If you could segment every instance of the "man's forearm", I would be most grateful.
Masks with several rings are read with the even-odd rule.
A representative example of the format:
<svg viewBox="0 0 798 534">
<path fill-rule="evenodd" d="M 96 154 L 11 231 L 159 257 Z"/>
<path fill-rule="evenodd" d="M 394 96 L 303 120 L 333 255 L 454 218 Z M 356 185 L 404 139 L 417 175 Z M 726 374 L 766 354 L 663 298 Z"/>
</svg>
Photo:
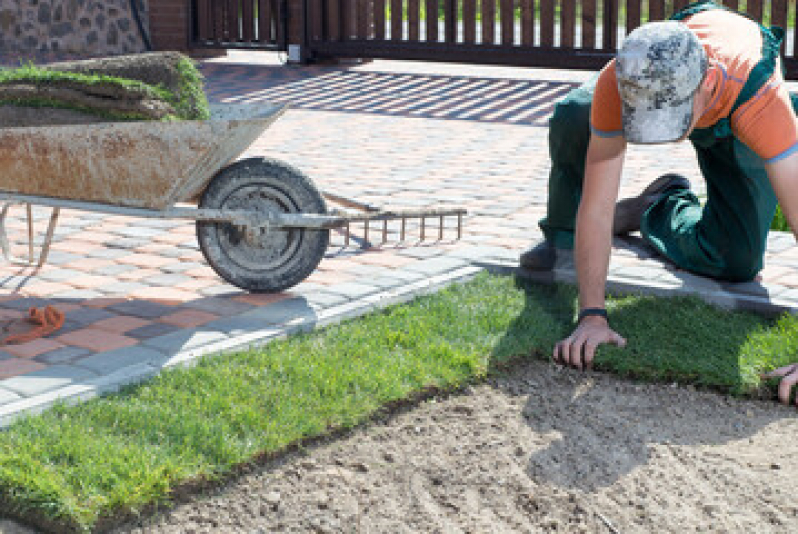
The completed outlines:
<svg viewBox="0 0 798 534">
<path fill-rule="evenodd" d="M 575 246 L 575 256 L 579 293 L 580 308 L 597 308 L 604 307 L 606 283 L 611 246 L 611 235 L 612 219 L 605 214 L 596 216 L 581 209 L 577 219 Z"/>
</svg>

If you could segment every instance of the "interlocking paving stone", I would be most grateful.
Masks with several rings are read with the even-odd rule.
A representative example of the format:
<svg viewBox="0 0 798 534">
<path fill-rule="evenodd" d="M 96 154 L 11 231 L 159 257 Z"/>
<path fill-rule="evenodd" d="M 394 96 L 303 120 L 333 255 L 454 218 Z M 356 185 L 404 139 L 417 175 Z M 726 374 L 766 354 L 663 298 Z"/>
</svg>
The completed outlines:
<svg viewBox="0 0 798 534">
<path fill-rule="evenodd" d="M 59 364 L 50 366 L 45 369 L 32 372 L 25 375 L 7 379 L 0 382 L 1 387 L 23 396 L 31 396 L 39 394 L 91 378 L 95 377 L 96 373 L 76 366 Z"/>
<path fill-rule="evenodd" d="M 145 326 L 138 327 L 125 332 L 125 335 L 132 338 L 140 340 L 150 339 L 156 337 L 173 333 L 178 331 L 181 329 L 176 326 L 163 323 L 153 323 Z"/>
<path fill-rule="evenodd" d="M 443 257 L 439 257 L 421 260 L 413 264 L 406 266 L 405 269 L 423 273 L 429 275 L 439 274 L 454 270 L 467 265 L 468 262 L 459 258 Z"/>
<path fill-rule="evenodd" d="M 377 292 L 379 288 L 370 284 L 364 284 L 353 282 L 345 282 L 337 284 L 328 288 L 329 292 L 340 294 L 351 300 L 358 299 Z"/>
<path fill-rule="evenodd" d="M 184 307 L 202 310 L 219 315 L 227 316 L 237 315 L 252 310 L 254 306 L 247 304 L 221 298 L 211 297 L 206 297 L 185 303 Z"/>
<path fill-rule="evenodd" d="M 163 304 L 142 300 L 130 300 L 109 306 L 107 310 L 123 315 L 127 315 L 149 319 L 154 319 L 170 313 L 174 311 L 172 307 Z"/>
<path fill-rule="evenodd" d="M 298 297 L 288 299 L 263 307 L 252 310 L 242 314 L 242 317 L 249 319 L 259 319 L 263 321 L 264 325 L 279 325 L 296 319 L 309 318 L 315 317 L 316 311 L 305 298 Z"/>
<path fill-rule="evenodd" d="M 74 366 L 87 369 L 100 376 L 109 374 L 119 369 L 123 369 L 136 364 L 158 364 L 162 362 L 166 359 L 164 353 L 157 350 L 148 349 L 140 346 L 134 347 L 127 347 L 111 351 L 107 351 L 80 358 L 73 362 Z"/>
<path fill-rule="evenodd" d="M 183 329 L 173 333 L 144 340 L 142 344 L 167 354 L 173 354 L 178 352 L 197 348 L 227 339 L 227 335 L 222 332 L 212 331 L 201 329 Z"/>
<path fill-rule="evenodd" d="M 37 356 L 33 359 L 41 363 L 51 365 L 71 363 L 82 357 L 92 354 L 92 351 L 82 348 L 68 346 L 44 353 Z"/>
<path fill-rule="evenodd" d="M 87 308 L 83 307 L 78 309 L 67 312 L 66 317 L 68 317 L 69 321 L 82 325 L 86 325 L 114 317 L 116 315 L 104 309 L 92 308 Z"/>
</svg>

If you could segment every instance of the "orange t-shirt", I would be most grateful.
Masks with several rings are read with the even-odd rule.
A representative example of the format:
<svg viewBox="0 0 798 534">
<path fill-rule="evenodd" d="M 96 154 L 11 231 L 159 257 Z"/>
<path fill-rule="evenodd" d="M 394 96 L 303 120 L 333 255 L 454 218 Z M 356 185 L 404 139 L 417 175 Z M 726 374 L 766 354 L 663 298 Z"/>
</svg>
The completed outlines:
<svg viewBox="0 0 798 534">
<path fill-rule="evenodd" d="M 697 128 L 711 127 L 720 119 L 728 116 L 750 72 L 761 58 L 762 36 L 759 26 L 747 18 L 722 9 L 716 9 L 698 13 L 682 21 L 697 35 L 711 63 L 719 67 L 719 80 L 709 107 L 699 119 Z M 731 116 L 730 122 L 733 134 L 767 162 L 773 162 L 798 150 L 798 123 L 781 72 L 780 63 L 766 84 Z M 615 69 L 614 59 L 600 73 L 596 83 L 591 114 L 591 127 L 594 134 L 605 137 L 622 136 L 621 105 Z"/>
</svg>

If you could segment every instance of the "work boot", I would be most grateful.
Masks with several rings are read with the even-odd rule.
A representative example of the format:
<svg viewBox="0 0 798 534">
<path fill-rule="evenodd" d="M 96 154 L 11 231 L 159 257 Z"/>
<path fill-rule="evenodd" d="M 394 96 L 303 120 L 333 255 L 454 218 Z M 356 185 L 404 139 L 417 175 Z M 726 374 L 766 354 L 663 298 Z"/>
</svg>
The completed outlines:
<svg viewBox="0 0 798 534">
<path fill-rule="evenodd" d="M 621 200 L 616 204 L 613 225 L 613 233 L 618 236 L 640 230 L 642 217 L 646 210 L 661 198 L 669 190 L 677 188 L 682 189 L 690 189 L 690 183 L 688 179 L 678 174 L 670 173 L 661 176 L 648 185 L 638 196 Z"/>
<path fill-rule="evenodd" d="M 549 241 L 545 239 L 535 246 L 524 252 L 520 255 L 519 262 L 521 268 L 532 271 L 548 271 L 553 269 L 557 256 L 557 250 Z"/>
</svg>

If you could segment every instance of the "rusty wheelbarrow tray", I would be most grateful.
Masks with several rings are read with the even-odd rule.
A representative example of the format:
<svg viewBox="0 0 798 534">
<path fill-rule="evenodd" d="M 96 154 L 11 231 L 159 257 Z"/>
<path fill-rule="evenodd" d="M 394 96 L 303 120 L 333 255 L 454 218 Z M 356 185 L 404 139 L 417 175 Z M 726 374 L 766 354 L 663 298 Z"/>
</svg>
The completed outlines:
<svg viewBox="0 0 798 534">
<path fill-rule="evenodd" d="M 439 217 L 441 238 L 444 217 L 456 215 L 458 239 L 465 209 L 444 209 L 387 211 L 330 193 L 322 195 L 309 178 L 293 167 L 273 159 L 259 158 L 236 160 L 287 108 L 283 105 L 214 105 L 210 121 L 100 123 L 91 125 L 15 128 L 0 128 L 0 202 L 6 203 L 0 210 L 0 245 L 5 256 L 11 259 L 4 225 L 10 204 L 27 204 L 28 213 L 29 263 L 45 264 L 61 207 L 130 216 L 196 220 L 198 243 L 207 261 L 222 278 L 239 287 L 254 292 L 281 291 L 304 280 L 317 267 L 329 243 L 329 229 L 345 227 L 348 244 L 350 223 L 362 220 L 367 235 L 370 221 L 381 221 L 384 241 L 389 220 L 401 220 L 403 240 L 406 220 L 419 217 L 423 241 L 426 217 Z M 34 260 L 31 204 L 54 208 L 38 260 Z M 358 211 L 327 210 L 325 198 Z"/>
</svg>

